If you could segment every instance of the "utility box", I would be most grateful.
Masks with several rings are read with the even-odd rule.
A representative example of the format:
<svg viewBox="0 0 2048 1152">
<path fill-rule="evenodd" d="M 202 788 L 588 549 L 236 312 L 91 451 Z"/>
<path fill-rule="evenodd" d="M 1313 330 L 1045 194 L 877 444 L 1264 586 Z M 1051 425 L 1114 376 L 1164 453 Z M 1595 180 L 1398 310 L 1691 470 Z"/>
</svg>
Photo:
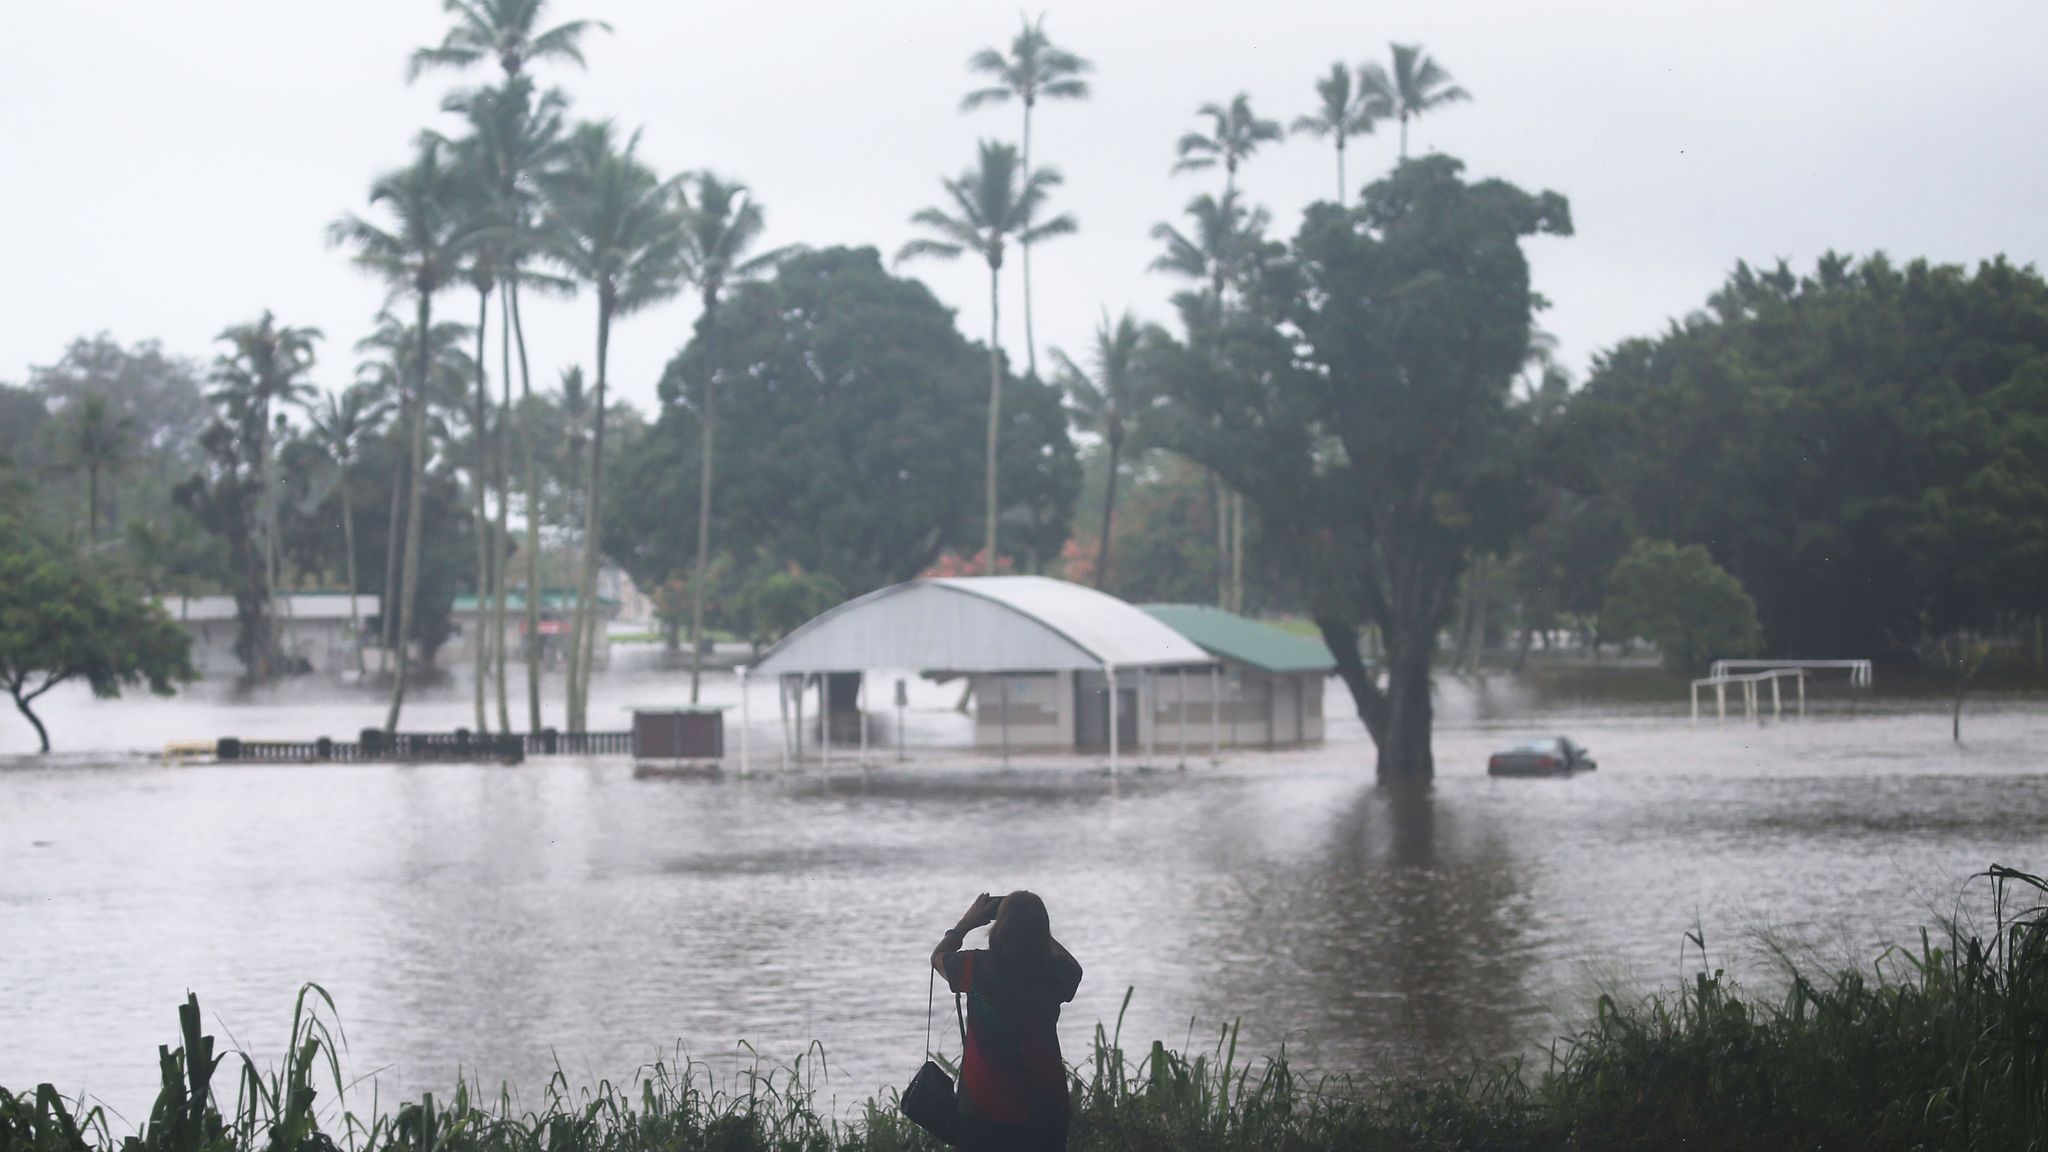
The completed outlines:
<svg viewBox="0 0 2048 1152">
<path fill-rule="evenodd" d="M 721 761 L 724 754 L 723 710 L 716 708 L 700 707 L 634 709 L 633 713 L 632 750 L 635 761 Z"/>
</svg>

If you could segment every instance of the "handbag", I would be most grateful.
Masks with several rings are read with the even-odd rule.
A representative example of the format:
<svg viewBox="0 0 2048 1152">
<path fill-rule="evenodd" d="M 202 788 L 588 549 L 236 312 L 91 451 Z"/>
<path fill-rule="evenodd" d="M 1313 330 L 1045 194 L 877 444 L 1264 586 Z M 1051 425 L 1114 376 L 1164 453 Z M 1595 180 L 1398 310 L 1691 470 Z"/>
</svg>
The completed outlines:
<svg viewBox="0 0 2048 1152">
<path fill-rule="evenodd" d="M 958 1118 L 955 1082 L 938 1063 L 931 1058 L 930 1031 L 936 971 L 928 981 L 926 1060 L 899 1097 L 899 1108 L 905 1116 L 948 1146 L 958 1146 Z M 954 996 L 964 1055 L 966 1035 L 959 994 Z"/>
</svg>

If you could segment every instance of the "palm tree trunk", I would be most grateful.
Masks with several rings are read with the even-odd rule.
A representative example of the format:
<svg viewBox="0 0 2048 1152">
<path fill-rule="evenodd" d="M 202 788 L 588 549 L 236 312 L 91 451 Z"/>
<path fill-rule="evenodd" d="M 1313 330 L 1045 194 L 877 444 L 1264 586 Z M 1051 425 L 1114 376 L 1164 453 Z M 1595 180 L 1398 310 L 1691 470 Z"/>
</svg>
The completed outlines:
<svg viewBox="0 0 2048 1152">
<path fill-rule="evenodd" d="M 1031 280 L 1030 245 L 1028 238 L 1020 237 L 1020 241 L 1027 355 L 1027 374 L 1033 378 L 1037 377 L 1036 369 Z M 1020 159 L 1022 188 L 1030 188 L 1031 122 L 1033 101 L 1025 100 Z M 1031 223 L 1027 209 L 1020 232 L 1028 233 Z"/>
<path fill-rule="evenodd" d="M 387 527 L 386 570 L 380 601 L 381 633 L 388 664 L 391 652 L 397 645 L 396 598 L 398 594 L 403 516 L 403 500 L 407 485 L 405 475 L 407 458 L 404 451 L 394 453 L 391 497 Z M 405 395 L 405 384 L 401 378 L 399 403 L 400 413 L 400 433 L 409 445 L 413 419 L 410 398 Z"/>
<path fill-rule="evenodd" d="M 997 570 L 998 461 L 1001 385 L 1001 360 L 999 344 L 999 266 L 991 261 L 991 319 L 989 352 L 990 388 L 988 419 L 986 434 L 985 495 L 985 575 L 995 575 Z"/>
<path fill-rule="evenodd" d="M 1345 175 L 1345 141 L 1341 124 L 1338 130 L 1336 147 L 1337 159 L 1338 191 L 1337 203 L 1341 206 L 1348 200 L 1348 187 Z"/>
<path fill-rule="evenodd" d="M 1231 584 L 1231 610 L 1242 614 L 1244 597 L 1243 568 L 1244 499 L 1242 492 L 1232 492 L 1231 497 L 1231 556 L 1230 560 Z"/>
<path fill-rule="evenodd" d="M 526 498 L 525 561 L 525 650 L 528 684 L 529 730 L 538 733 L 542 725 L 541 643 L 539 628 L 539 616 L 542 593 L 539 581 L 540 515 L 539 482 L 532 434 L 522 421 L 520 429 Z M 507 285 L 514 334 L 519 356 L 522 401 L 531 401 L 529 366 L 518 304 L 517 275 Z"/>
<path fill-rule="evenodd" d="M 410 486 L 404 555 L 402 567 L 397 651 L 397 669 L 385 725 L 386 734 L 395 733 L 402 710 L 408 678 L 407 644 L 413 629 L 421 543 L 422 496 L 424 484 L 427 375 L 430 363 L 431 294 L 423 291 L 419 295 L 417 318 L 419 334 L 418 360 L 415 379 L 416 402 L 411 437 Z"/>
<path fill-rule="evenodd" d="M 593 668 L 597 633 L 602 625 L 596 599 L 596 589 L 601 521 L 608 344 L 613 305 L 608 292 L 600 295 L 597 351 L 594 426 L 592 445 L 591 484 L 586 507 L 585 531 L 579 599 L 584 620 L 581 657 L 577 671 L 575 731 L 587 730 L 587 705 L 590 679 Z"/>
<path fill-rule="evenodd" d="M 475 393 L 472 418 L 474 453 L 471 471 L 477 565 L 475 631 L 473 638 L 474 688 L 474 713 L 477 733 L 489 732 L 486 710 L 486 691 L 492 642 L 486 624 L 488 619 L 487 604 L 490 588 L 490 531 L 486 500 L 487 416 L 488 396 L 485 366 L 488 289 L 478 289 L 479 319 L 476 335 Z"/>
<path fill-rule="evenodd" d="M 694 706 L 699 700 L 702 658 L 703 610 L 708 564 L 714 471 L 716 350 L 716 329 L 715 314 L 718 301 L 715 289 L 707 289 L 704 294 L 703 334 L 706 367 L 701 428 L 700 490 L 695 573 L 692 583 L 691 652 L 691 682 L 690 701 Z"/>
<path fill-rule="evenodd" d="M 357 599 L 358 587 L 356 552 L 354 541 L 352 502 L 346 476 L 347 464 L 345 458 L 341 463 L 341 478 L 340 489 L 344 518 L 345 571 L 349 601 L 350 634 L 354 647 L 356 668 L 359 678 L 364 671 Z"/>
<path fill-rule="evenodd" d="M 1399 159 L 1404 162 L 1407 156 L 1408 136 L 1408 124 L 1409 116 L 1407 110 L 1403 109 L 1399 117 L 1400 127 Z"/>
<path fill-rule="evenodd" d="M 492 466 L 493 480 L 498 496 L 497 516 L 493 534 L 492 565 L 492 604 L 493 667 L 499 732 L 510 734 L 514 730 L 510 720 L 507 686 L 507 659 L 505 635 L 509 526 L 508 521 L 509 491 L 509 438 L 513 421 L 510 384 L 509 326 L 505 322 L 505 294 L 501 290 L 501 405 Z"/>
<path fill-rule="evenodd" d="M 256 677 L 259 682 L 269 682 L 274 676 L 273 656 L 276 647 L 273 600 L 276 576 L 275 561 L 275 495 L 272 483 L 269 408 L 267 402 L 259 404 L 256 437 L 258 480 L 262 496 L 263 550 L 257 565 L 260 588 L 257 610 L 257 633 L 260 641 Z"/>
<path fill-rule="evenodd" d="M 1227 493 L 1223 488 L 1220 476 L 1211 469 L 1208 474 L 1210 504 L 1216 531 L 1216 564 L 1217 608 L 1228 610 L 1228 538 Z"/>
<path fill-rule="evenodd" d="M 96 463 L 88 465 L 88 552 L 96 545 L 99 536 L 98 525 L 99 516 L 98 481 L 98 468 Z"/>
<path fill-rule="evenodd" d="M 1102 526 L 1098 553 L 1095 586 L 1098 590 L 1106 590 L 1110 573 L 1113 519 L 1116 499 L 1121 441 L 1121 435 L 1110 435 L 1109 440 L 1109 463 Z"/>
</svg>

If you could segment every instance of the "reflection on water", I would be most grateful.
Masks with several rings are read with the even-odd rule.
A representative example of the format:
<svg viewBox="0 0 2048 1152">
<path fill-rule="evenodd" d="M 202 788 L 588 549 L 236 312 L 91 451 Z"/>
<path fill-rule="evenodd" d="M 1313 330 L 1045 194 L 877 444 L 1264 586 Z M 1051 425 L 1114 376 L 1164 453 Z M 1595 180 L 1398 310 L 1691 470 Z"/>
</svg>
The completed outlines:
<svg viewBox="0 0 2048 1152">
<path fill-rule="evenodd" d="M 624 1074 L 681 1039 L 697 1057 L 728 1061 L 740 1039 L 783 1059 L 822 1042 L 841 1104 L 908 1077 L 922 1054 L 924 955 L 976 891 L 1032 886 L 1088 973 L 1062 1028 L 1070 1057 L 1135 985 L 1125 1040 L 1204 1044 L 1236 1018 L 1249 1051 L 1287 1050 L 1324 1071 L 1407 1069 L 1541 1044 L 1604 983 L 1655 985 L 1677 977 L 1682 934 L 1704 925 L 1715 962 L 1740 963 L 1744 935 L 1765 928 L 1834 956 L 1864 956 L 1951 906 L 1961 878 L 1994 859 L 2038 867 L 2048 797 L 2036 747 L 2048 710 L 2015 701 L 1977 707 L 1955 748 L 1942 715 L 1901 706 L 1778 726 L 1688 727 L 1677 703 L 1561 703 L 1548 687 L 1497 678 L 1482 692 L 1446 683 L 1435 787 L 1392 791 L 1371 783 L 1371 750 L 1334 689 L 1330 746 L 1110 778 L 1089 760 L 1005 771 L 957 752 L 857 770 L 707 781 L 637 780 L 618 762 L 559 761 L 500 766 L 160 767 L 153 758 L 115 753 L 198 735 L 344 735 L 378 718 L 375 692 L 294 686 L 239 703 L 203 685 L 196 700 L 105 703 L 65 696 L 50 711 L 64 756 L 0 759 L 0 1083 L 93 1091 L 135 1120 L 151 1092 L 154 1045 L 172 1039 L 175 1004 L 194 989 L 222 1035 L 274 1057 L 298 983 L 319 980 L 340 1003 L 354 1072 L 377 1075 L 385 1099 L 445 1085 L 460 1072 L 536 1088 L 559 1062 L 573 1081 Z M 1489 780 L 1485 753 L 1528 729 L 1568 730 L 1600 758 L 1599 772 L 1569 780 Z M 911 745 L 962 747 L 970 734 L 953 689 L 913 682 Z M 596 715 L 675 698 L 676 678 L 624 664 L 599 688 Z M 432 689 L 415 711 L 422 728 L 464 723 L 463 685 Z M 772 687 L 753 700 L 756 752 L 772 747 Z M 22 732 L 0 728 L 0 754 L 20 751 Z"/>
</svg>

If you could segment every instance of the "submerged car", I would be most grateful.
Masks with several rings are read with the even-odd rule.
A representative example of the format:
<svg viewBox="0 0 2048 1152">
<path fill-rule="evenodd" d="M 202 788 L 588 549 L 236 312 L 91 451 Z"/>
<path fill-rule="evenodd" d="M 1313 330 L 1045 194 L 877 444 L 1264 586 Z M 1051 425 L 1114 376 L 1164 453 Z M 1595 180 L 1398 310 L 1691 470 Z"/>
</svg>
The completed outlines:
<svg viewBox="0 0 2048 1152">
<path fill-rule="evenodd" d="M 1586 750 L 1564 736 L 1533 739 L 1492 755 L 1488 763 L 1488 774 L 1496 776 L 1558 776 L 1596 769 L 1597 765 Z"/>
</svg>

